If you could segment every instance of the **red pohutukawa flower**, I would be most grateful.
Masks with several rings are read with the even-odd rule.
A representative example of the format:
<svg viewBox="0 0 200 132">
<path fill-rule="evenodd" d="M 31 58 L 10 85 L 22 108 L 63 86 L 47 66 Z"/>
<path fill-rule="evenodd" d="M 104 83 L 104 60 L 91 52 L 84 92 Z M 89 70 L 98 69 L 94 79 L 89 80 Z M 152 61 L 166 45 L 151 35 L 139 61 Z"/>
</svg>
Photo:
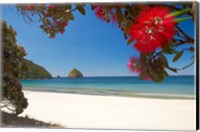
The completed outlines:
<svg viewBox="0 0 200 132">
<path fill-rule="evenodd" d="M 142 73 L 144 69 L 141 67 L 140 68 L 139 62 L 140 64 L 140 59 L 139 58 L 131 57 L 129 61 L 128 62 L 128 66 L 129 70 L 133 73 L 136 73 L 141 74 Z M 146 74 L 143 79 L 146 80 L 151 80 L 150 76 L 147 74 Z"/>
<path fill-rule="evenodd" d="M 55 7 L 52 3 L 50 6 L 49 4 L 49 9 L 54 9 Z"/>
<path fill-rule="evenodd" d="M 95 10 L 95 16 L 96 14 L 97 18 L 101 19 L 107 22 L 110 22 L 109 18 L 107 17 L 102 7 L 103 6 L 96 6 L 94 12 Z"/>
<path fill-rule="evenodd" d="M 101 6 L 97 6 L 95 9 L 95 14 L 100 20 L 103 16 L 104 18 L 105 12 L 104 14 L 103 10 Z"/>
<path fill-rule="evenodd" d="M 135 42 L 134 47 L 139 51 L 143 53 L 151 53 L 155 51 L 156 49 L 161 47 L 169 41 L 172 40 L 176 32 L 175 27 L 176 23 L 173 16 L 167 16 L 170 12 L 170 10 L 166 7 L 162 7 L 156 6 L 158 7 L 147 7 L 142 11 L 140 13 L 136 19 L 134 24 L 130 27 L 129 36 L 130 34 L 130 38 L 133 42 L 135 39 Z"/>
<path fill-rule="evenodd" d="M 62 26 L 63 28 L 67 26 L 67 22 L 65 22 L 55 21 L 55 24 L 58 25 Z"/>
<path fill-rule="evenodd" d="M 66 29 L 64 29 L 59 32 L 62 34 L 64 34 L 65 30 Z"/>
<path fill-rule="evenodd" d="M 27 5 L 26 8 L 26 10 L 32 10 L 33 9 L 33 5 Z"/>
<path fill-rule="evenodd" d="M 63 27 L 67 26 L 67 22 L 64 22 L 61 24 L 62 26 Z"/>
<path fill-rule="evenodd" d="M 139 72 L 141 72 L 141 68 L 137 66 L 137 63 L 139 63 L 139 58 L 137 58 L 131 57 L 129 61 L 128 62 L 128 67 L 131 72 L 141 73 Z"/>
<path fill-rule="evenodd" d="M 115 24 L 117 22 L 117 18 L 116 14 L 112 14 L 111 16 L 113 24 Z"/>
</svg>

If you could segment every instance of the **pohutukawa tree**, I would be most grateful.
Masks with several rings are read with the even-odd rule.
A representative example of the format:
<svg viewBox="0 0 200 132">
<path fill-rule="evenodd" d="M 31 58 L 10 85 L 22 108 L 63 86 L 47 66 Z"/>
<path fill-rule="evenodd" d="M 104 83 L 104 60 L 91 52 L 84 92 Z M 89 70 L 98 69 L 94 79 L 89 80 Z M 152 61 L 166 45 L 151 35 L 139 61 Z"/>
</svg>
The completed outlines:
<svg viewBox="0 0 200 132">
<path fill-rule="evenodd" d="M 2 64 L 3 69 L 2 78 L 2 86 L 1 109 L 6 109 L 16 114 L 19 114 L 23 112 L 23 111 L 28 105 L 27 99 L 25 97 L 22 91 L 22 86 L 19 81 L 20 72 L 27 69 L 24 59 L 24 57 L 26 53 L 23 47 L 16 44 L 16 32 L 12 27 L 7 25 L 6 21 L 2 21 L 0 24 L 1 24 L 2 32 L 2 46 L 3 56 L 2 60 L 3 66 Z"/>
<path fill-rule="evenodd" d="M 179 23 L 184 22 L 184 20 L 190 19 L 194 22 L 195 10 L 195 3 L 189 2 L 190 3 L 175 4 L 177 3 L 155 4 L 150 4 L 148 5 L 132 3 L 118 4 L 90 4 L 91 8 L 94 12 L 97 18 L 108 23 L 112 22 L 118 25 L 118 26 L 124 34 L 125 41 L 127 41 L 127 45 L 132 45 L 133 49 L 135 49 L 141 54 L 137 57 L 131 57 L 128 63 L 128 67 L 131 72 L 135 72 L 139 74 L 139 79 L 151 79 L 156 82 L 161 82 L 168 74 L 166 71 L 167 69 L 175 72 L 186 69 L 194 63 L 194 38 L 190 36 L 180 28 Z M 85 4 L 64 4 L 60 5 L 52 4 L 30 4 L 28 5 L 17 5 L 17 8 L 20 14 L 27 20 L 31 22 L 33 20 L 32 16 L 36 15 L 39 16 L 39 20 L 41 23 L 40 28 L 51 38 L 53 38 L 59 33 L 63 34 L 67 25 L 68 25 L 69 21 L 73 21 L 75 19 L 73 13 L 74 11 L 78 10 L 81 14 L 85 15 Z M 177 61 L 182 56 L 185 51 L 191 52 L 191 62 L 187 62 L 189 64 L 180 68 L 172 67 L 168 64 L 168 59 L 167 61 L 166 55 L 170 54 L 174 54 L 173 62 Z M 183 45 L 187 45 L 187 48 L 183 48 Z"/>
</svg>

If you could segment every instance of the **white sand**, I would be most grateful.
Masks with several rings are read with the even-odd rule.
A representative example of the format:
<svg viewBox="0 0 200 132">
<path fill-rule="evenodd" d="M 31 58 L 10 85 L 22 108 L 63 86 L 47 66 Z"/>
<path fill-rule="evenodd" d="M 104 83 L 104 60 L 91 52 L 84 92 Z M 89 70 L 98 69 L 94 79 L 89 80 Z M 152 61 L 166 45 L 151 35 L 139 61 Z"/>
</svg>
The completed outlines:
<svg viewBox="0 0 200 132">
<path fill-rule="evenodd" d="M 169 130 L 195 130 L 196 110 L 195 106 L 196 100 L 183 100 L 161 99 L 141 98 L 125 97 L 103 96 L 89 95 L 67 94 L 57 93 L 43 92 L 39 92 L 25 91 L 25 96 L 28 98 L 29 104 L 28 108 L 20 116 L 28 115 L 29 117 L 33 118 L 47 122 L 56 123 L 68 128 L 83 128 L 122 129 L 138 129 Z"/>
</svg>

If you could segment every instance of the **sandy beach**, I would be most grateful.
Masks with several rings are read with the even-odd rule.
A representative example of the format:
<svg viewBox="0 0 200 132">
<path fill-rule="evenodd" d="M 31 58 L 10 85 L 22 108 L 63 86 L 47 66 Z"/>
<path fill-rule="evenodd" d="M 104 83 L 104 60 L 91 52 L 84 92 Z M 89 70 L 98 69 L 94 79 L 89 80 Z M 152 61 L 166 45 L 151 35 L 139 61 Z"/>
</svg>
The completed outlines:
<svg viewBox="0 0 200 132">
<path fill-rule="evenodd" d="M 61 125 L 67 128 L 90 128 L 113 129 L 140 129 L 145 130 L 149 129 L 156 130 L 195 130 L 196 116 L 196 107 L 195 109 L 196 102 L 195 100 L 177 99 L 157 99 L 149 98 L 127 97 L 104 96 L 90 95 L 72 94 L 64 93 L 42 92 L 29 91 L 25 91 L 25 95 L 28 99 L 29 104 L 28 108 L 19 116 L 26 116 L 46 122 L 51 123 L 56 123 Z"/>
</svg>

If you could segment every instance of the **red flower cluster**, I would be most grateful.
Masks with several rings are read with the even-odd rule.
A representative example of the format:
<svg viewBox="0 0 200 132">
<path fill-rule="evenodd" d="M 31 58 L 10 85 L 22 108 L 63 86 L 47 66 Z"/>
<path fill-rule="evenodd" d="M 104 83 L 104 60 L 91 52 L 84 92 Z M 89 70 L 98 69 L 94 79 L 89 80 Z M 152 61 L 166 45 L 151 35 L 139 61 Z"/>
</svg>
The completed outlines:
<svg viewBox="0 0 200 132">
<path fill-rule="evenodd" d="M 63 22 L 62 24 L 61 22 L 62 27 L 66 27 L 67 26 L 67 22 Z"/>
<path fill-rule="evenodd" d="M 104 17 L 105 13 L 104 14 L 103 10 L 101 6 L 98 6 L 97 8 L 96 6 L 95 13 L 98 18 L 100 18 Z"/>
<path fill-rule="evenodd" d="M 150 76 L 148 75 L 147 74 L 144 78 L 144 80 L 151 80 Z"/>
<path fill-rule="evenodd" d="M 129 61 L 128 62 L 128 67 L 131 72 L 141 73 L 139 72 L 141 72 L 141 68 L 137 67 L 137 64 L 135 64 L 139 62 L 139 58 L 137 58 L 131 57 Z"/>
<path fill-rule="evenodd" d="M 156 6 L 158 7 L 147 7 L 142 11 L 140 13 L 136 19 L 135 23 L 130 27 L 129 35 L 130 35 L 132 41 L 136 40 L 136 42 L 134 45 L 134 47 L 138 50 L 143 53 L 151 53 L 155 51 L 158 48 L 162 47 L 164 44 L 173 39 L 173 35 L 174 36 L 176 32 L 175 27 L 176 24 L 173 16 L 167 16 L 170 12 L 168 8 L 164 7 L 160 7 Z"/>
<path fill-rule="evenodd" d="M 65 30 L 64 28 L 67 26 L 67 22 L 63 22 L 57 21 L 55 22 L 56 24 L 56 26 L 61 26 L 62 28 L 60 31 L 61 34 L 64 34 Z"/>
<path fill-rule="evenodd" d="M 110 22 L 109 18 L 108 18 L 103 10 L 102 6 L 95 6 L 95 14 L 98 18 L 103 20 L 107 22 Z"/>
<path fill-rule="evenodd" d="M 26 10 L 32 10 L 33 9 L 33 5 L 27 5 L 26 8 Z"/>
<path fill-rule="evenodd" d="M 128 62 L 128 67 L 131 72 L 141 74 L 142 73 L 144 69 L 141 69 L 143 68 L 138 65 L 140 63 L 140 59 L 138 58 L 131 57 L 129 61 Z M 144 80 L 150 80 L 150 77 L 147 73 L 144 78 Z"/>
<path fill-rule="evenodd" d="M 67 22 L 63 22 L 57 21 L 56 22 L 55 21 L 56 25 L 61 25 L 62 27 L 66 27 L 67 26 Z"/>
<path fill-rule="evenodd" d="M 55 7 L 52 3 L 50 6 L 49 4 L 49 9 L 54 9 Z"/>
</svg>

